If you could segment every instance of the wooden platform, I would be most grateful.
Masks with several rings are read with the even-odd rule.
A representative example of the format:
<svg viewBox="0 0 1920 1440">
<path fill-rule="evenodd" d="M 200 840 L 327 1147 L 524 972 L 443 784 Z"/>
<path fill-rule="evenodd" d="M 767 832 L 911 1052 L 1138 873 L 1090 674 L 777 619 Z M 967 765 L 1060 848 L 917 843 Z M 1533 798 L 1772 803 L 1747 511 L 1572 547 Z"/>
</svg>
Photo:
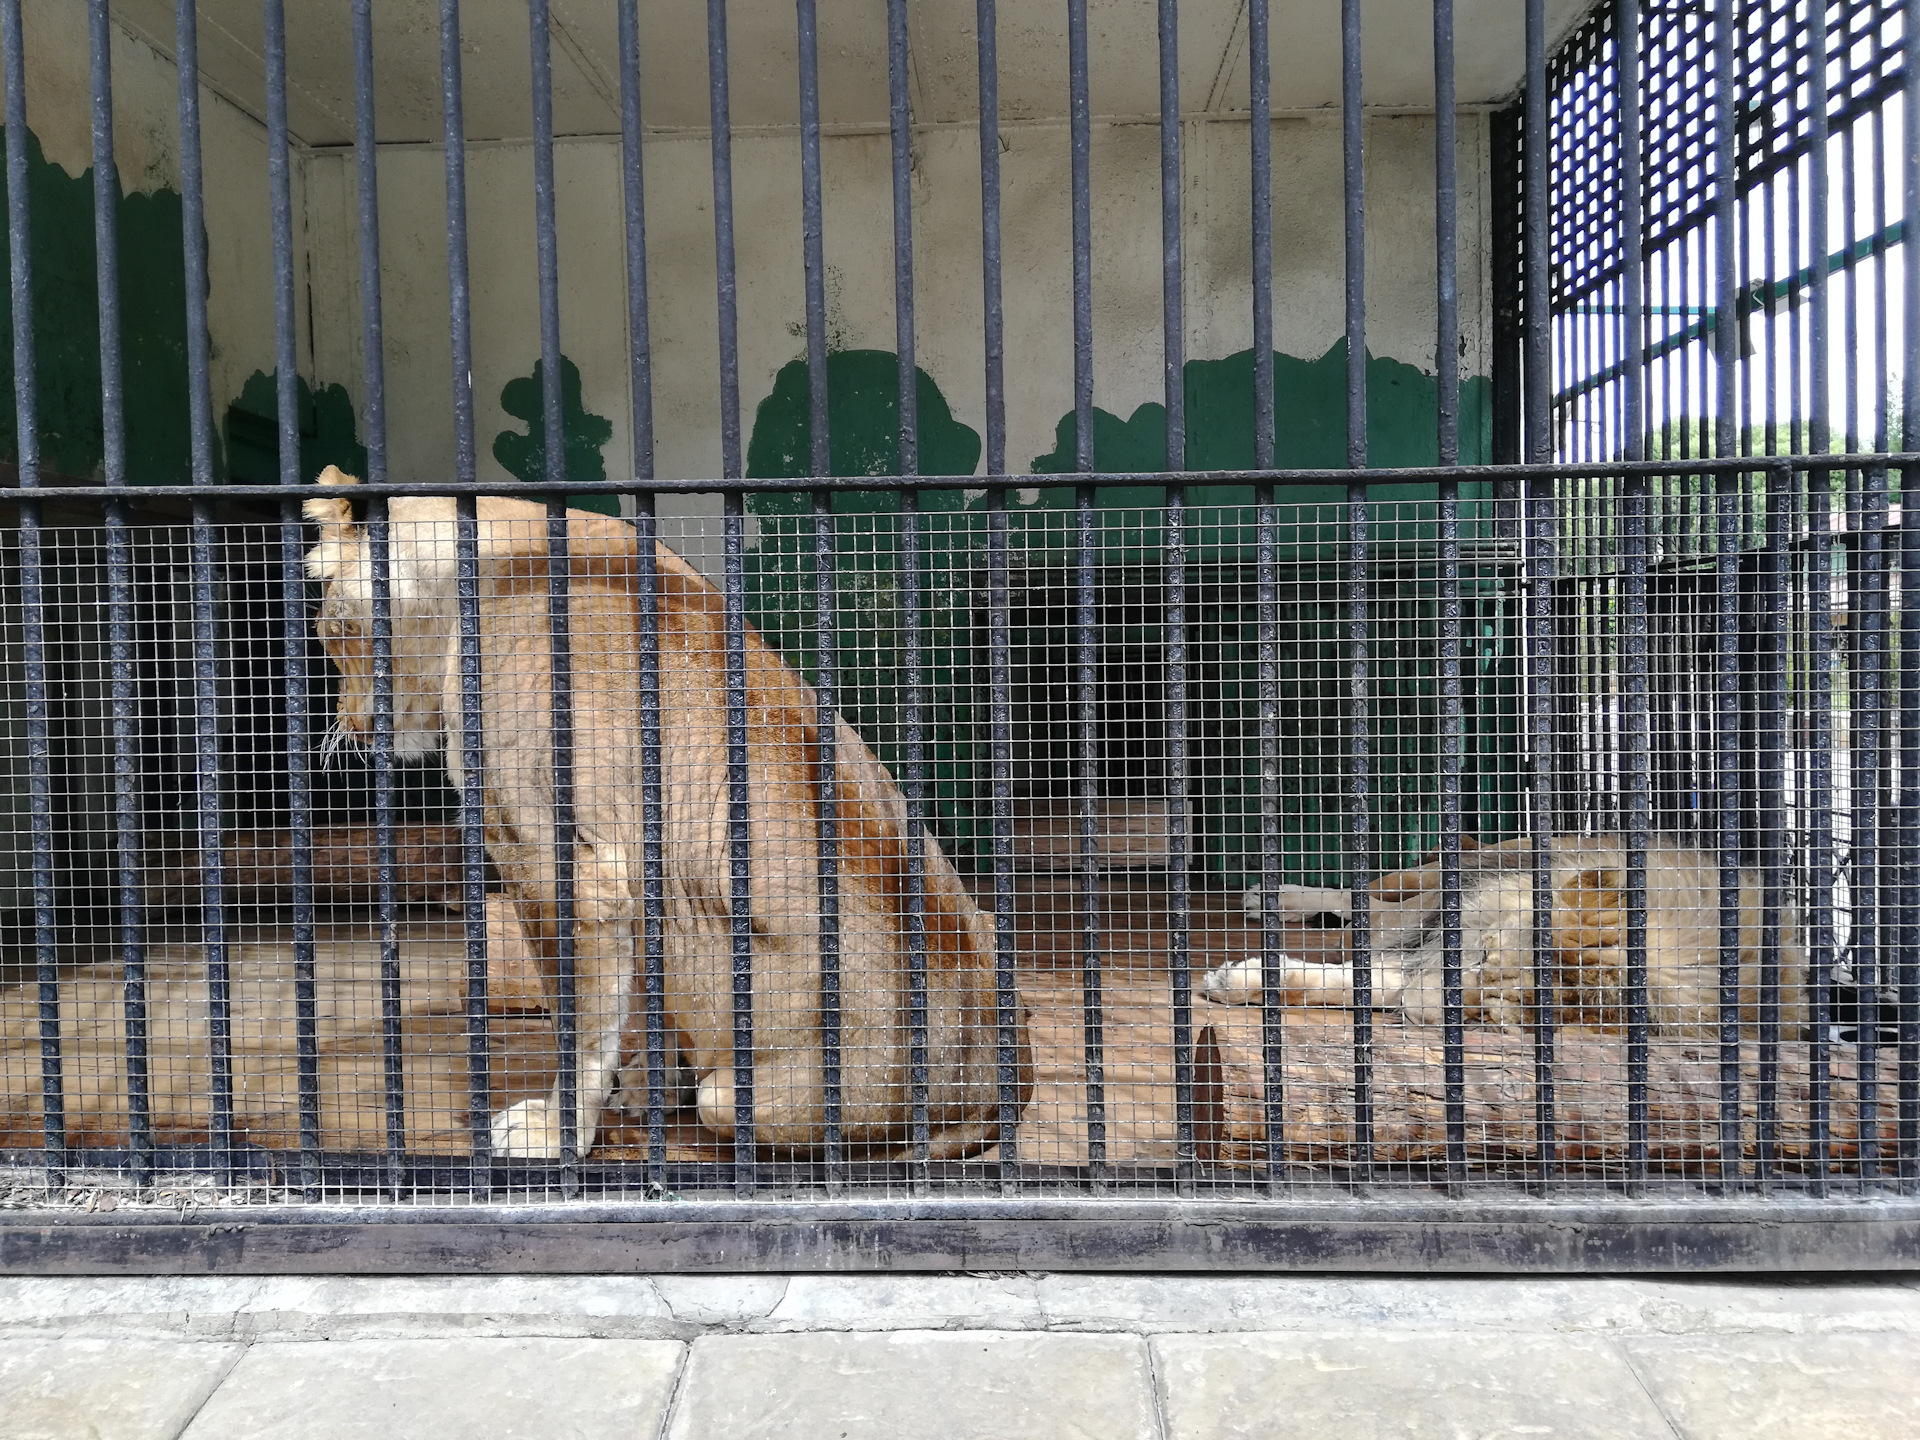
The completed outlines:
<svg viewBox="0 0 1920 1440">
<path fill-rule="evenodd" d="M 1100 889 L 1098 935 L 1106 1157 L 1114 1163 L 1170 1161 L 1174 1146 L 1174 1060 L 1166 894 L 1154 879 L 1109 877 Z M 1020 1157 L 1029 1163 L 1071 1165 L 1087 1161 L 1085 911 L 1076 877 L 1042 873 L 1018 877 L 1015 909 L 1021 994 L 1030 1011 L 1037 1087 L 1020 1125 Z M 403 1043 L 407 1148 L 420 1155 L 465 1153 L 469 1137 L 464 932 L 457 916 L 426 908 L 409 911 L 401 928 L 399 1008 Z M 339 1152 L 378 1152 L 387 1143 L 378 935 L 364 912 L 340 913 L 318 930 L 315 1010 L 323 1148 Z M 245 1142 L 279 1150 L 299 1144 L 293 935 L 285 923 L 236 926 L 230 948 L 236 1119 Z M 148 1068 L 156 1139 L 177 1145 L 206 1139 L 210 1113 L 205 955 L 199 944 L 172 938 L 148 953 Z M 124 1145 L 127 1133 L 125 990 L 116 955 L 67 964 L 60 987 L 62 1066 L 70 1142 L 84 1145 Z M 1295 1011 L 1284 1023 L 1286 1157 L 1295 1164 L 1342 1164 L 1351 1157 L 1352 1017 L 1340 1012 Z M 1232 1166 L 1264 1154 L 1258 1012 L 1194 1000 L 1198 1124 L 1205 1158 Z M 1440 1035 L 1375 1018 L 1378 1158 L 1426 1161 L 1443 1152 L 1445 1135 Z M 1470 1155 L 1493 1166 L 1527 1154 L 1533 1141 L 1532 1042 L 1527 1034 L 1471 1029 L 1468 1050 Z M 1603 1160 L 1624 1150 L 1625 1067 L 1619 1038 L 1567 1031 L 1558 1038 L 1559 1103 L 1568 1158 Z M 491 973 L 491 1110 L 546 1092 L 553 1082 L 552 1033 L 530 974 L 500 962 Z M 1708 1047 L 1662 1042 L 1655 1050 L 1653 1113 L 1657 1153 L 1676 1159 L 1704 1154 L 1717 1116 L 1717 1055 Z M 0 985 L 0 1146 L 31 1149 L 41 1144 L 41 1045 L 37 986 Z M 1193 975 L 1258 948 L 1233 893 L 1192 897 Z M 1782 1092 L 1783 1144 L 1804 1145 L 1805 1050 L 1788 1046 Z M 1849 1152 L 1857 1130 L 1848 1053 L 1835 1048 L 1835 1142 Z M 680 1111 L 670 1134 L 671 1159 L 726 1159 L 713 1137 Z M 604 1159 L 642 1158 L 645 1131 L 611 1109 L 597 1151 Z M 1290 925 L 1283 945 L 1300 958 L 1336 958 L 1345 932 Z M 1894 1071 L 1887 1057 L 1883 1124 L 1893 1124 Z"/>
</svg>

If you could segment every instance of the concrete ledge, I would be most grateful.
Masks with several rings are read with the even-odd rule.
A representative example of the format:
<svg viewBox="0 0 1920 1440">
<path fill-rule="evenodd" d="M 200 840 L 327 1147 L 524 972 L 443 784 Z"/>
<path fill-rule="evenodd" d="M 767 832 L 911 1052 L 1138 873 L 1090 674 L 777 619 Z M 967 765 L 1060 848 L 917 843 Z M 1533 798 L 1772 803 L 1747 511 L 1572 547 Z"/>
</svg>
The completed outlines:
<svg viewBox="0 0 1920 1440">
<path fill-rule="evenodd" d="M 107 1213 L 20 1211 L 0 1215 L 0 1274 L 422 1274 L 663 1272 L 1116 1271 L 1502 1273 L 1767 1273 L 1920 1270 L 1920 1199 L 1810 1201 L 1757 1198 L 1695 1203 L 1482 1203 L 1073 1201 L 674 1204 L 444 1207 L 229 1207 L 209 1215 L 132 1209 Z"/>
<path fill-rule="evenodd" d="M 692 1340 L 711 1335 L 963 1331 L 1156 1334 L 1330 1333 L 1375 1330 L 1420 1334 L 1677 1336 L 1920 1335 L 1920 1283 L 1899 1279 L 1861 1279 L 1830 1283 L 1724 1279 L 1277 1277 L 1011 1275 L 658 1277 L 597 1275 L 560 1277 L 308 1277 L 0 1278 L 0 1332 L 22 1339 L 64 1337 L 273 1342 L 470 1336 Z"/>
</svg>

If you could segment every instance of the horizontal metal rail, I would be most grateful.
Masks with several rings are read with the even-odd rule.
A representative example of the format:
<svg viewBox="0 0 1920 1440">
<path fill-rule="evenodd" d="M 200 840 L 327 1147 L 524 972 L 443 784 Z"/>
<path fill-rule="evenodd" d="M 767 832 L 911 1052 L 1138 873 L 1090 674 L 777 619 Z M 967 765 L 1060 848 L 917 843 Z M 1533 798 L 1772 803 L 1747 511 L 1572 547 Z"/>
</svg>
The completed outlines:
<svg viewBox="0 0 1920 1440">
<path fill-rule="evenodd" d="M 1654 1203 L 1638 1201 L 1377 1202 L 1182 1199 L 1068 1200 L 990 1198 L 875 1202 L 502 1205 L 449 1207 L 335 1206 L 183 1216 L 177 1212 L 0 1216 L 0 1274 L 279 1274 L 520 1273 L 978 1270 L 1485 1273 L 1734 1273 L 1920 1269 L 1920 1201 L 1887 1201 L 1868 1206 L 1791 1200 Z"/>
<path fill-rule="evenodd" d="M 615 481 L 567 481 L 567 493 L 580 495 L 934 491 L 978 489 L 985 478 L 995 487 L 1054 490 L 1077 488 L 1247 486 L 1301 487 L 1425 483 L 1538 481 L 1749 474 L 1782 467 L 1795 472 L 1920 469 L 1920 451 L 1674 458 L 1664 460 L 1348 469 L 1215 470 L 947 476 L 825 476 L 801 480 L 755 477 L 640 478 Z M 231 485 L 125 485 L 108 492 L 96 486 L 0 487 L 0 504 L 33 498 L 43 501 L 170 500 L 244 500 L 278 504 L 280 496 L 267 486 Z M 546 502 L 553 492 L 544 482 L 478 481 L 362 483 L 351 492 L 355 499 L 476 496 L 524 498 Z"/>
</svg>

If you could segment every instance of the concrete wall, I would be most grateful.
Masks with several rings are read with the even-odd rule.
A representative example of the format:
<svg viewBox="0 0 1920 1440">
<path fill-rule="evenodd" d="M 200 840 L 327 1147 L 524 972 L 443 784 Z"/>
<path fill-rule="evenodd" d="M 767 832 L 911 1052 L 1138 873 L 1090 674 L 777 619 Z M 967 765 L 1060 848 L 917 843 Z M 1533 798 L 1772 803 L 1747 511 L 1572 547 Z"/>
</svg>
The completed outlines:
<svg viewBox="0 0 1920 1440">
<path fill-rule="evenodd" d="M 24 0 L 27 124 L 41 157 L 30 164 L 35 211 L 36 318 L 42 373 L 42 427 L 56 432 L 47 445 L 47 465 L 91 474 L 98 466 L 98 358 L 92 222 L 89 51 L 86 8 L 72 0 Z M 115 25 L 112 48 L 116 163 L 124 201 L 119 213 L 123 308 L 129 333 L 126 373 L 136 480 L 186 480 L 185 337 L 176 66 L 153 45 Z M 266 135 L 259 121 L 203 84 L 200 94 L 212 351 L 210 385 L 217 423 L 253 371 L 274 368 Z M 92 382 L 71 394 L 54 382 L 66 366 Z M 90 416 L 96 439 L 63 445 L 58 441 L 86 428 Z"/>
<path fill-rule="evenodd" d="M 658 475 L 694 477 L 721 473 L 710 150 L 703 133 L 654 137 L 644 148 Z M 1020 471 L 1053 448 L 1056 423 L 1073 408 L 1068 131 L 1056 123 L 1006 126 L 1002 153 L 1008 467 Z M 424 480 L 449 473 L 452 458 L 443 155 L 435 146 L 390 146 L 379 157 L 391 474 Z M 1162 396 L 1158 126 L 1106 123 L 1093 130 L 1095 404 L 1121 417 Z M 562 350 L 582 371 L 584 408 L 613 423 L 604 455 L 608 475 L 630 473 L 632 450 L 618 140 L 564 141 L 556 153 Z M 978 136 L 970 127 L 938 127 L 917 134 L 914 152 L 918 359 L 965 425 L 983 428 Z M 472 148 L 469 159 L 477 417 L 483 475 L 505 477 L 491 444 L 500 430 L 527 428 L 500 405 L 503 386 L 530 371 L 539 351 L 530 147 L 505 142 Z M 806 355 L 797 137 L 745 134 L 733 144 L 744 426 L 748 432 L 781 367 Z M 1312 114 L 1273 121 L 1276 349 L 1305 360 L 1319 359 L 1344 333 L 1338 116 Z M 1377 115 L 1367 125 L 1369 351 L 1433 370 L 1432 125 L 1429 117 Z M 1244 119 L 1194 120 L 1184 124 L 1187 343 L 1190 359 L 1217 359 L 1249 347 L 1251 322 L 1248 126 Z M 831 135 L 822 143 L 829 341 L 834 350 L 895 348 L 888 136 Z M 307 155 L 304 222 L 313 299 L 312 369 L 360 394 L 362 362 L 353 155 L 336 149 Z M 1486 371 L 1486 124 L 1471 114 L 1460 125 L 1463 373 Z"/>
</svg>

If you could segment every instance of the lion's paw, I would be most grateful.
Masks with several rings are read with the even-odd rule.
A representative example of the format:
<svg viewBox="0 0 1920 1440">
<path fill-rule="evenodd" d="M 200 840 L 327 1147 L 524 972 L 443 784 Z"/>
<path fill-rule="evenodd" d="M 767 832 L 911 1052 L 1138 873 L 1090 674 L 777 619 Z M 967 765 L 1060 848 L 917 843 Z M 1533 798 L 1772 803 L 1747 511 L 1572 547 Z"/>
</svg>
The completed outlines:
<svg viewBox="0 0 1920 1440">
<path fill-rule="evenodd" d="M 1259 1002 L 1261 989 L 1261 956 L 1253 955 L 1242 960 L 1221 965 L 1208 972 L 1201 980 L 1200 993 L 1204 999 L 1221 1004 L 1246 1004 Z"/>
<path fill-rule="evenodd" d="M 492 1150 L 497 1157 L 553 1160 L 559 1158 L 561 1146 L 555 1106 L 548 1098 L 535 1098 L 520 1102 L 493 1117 L 491 1122 Z"/>
<path fill-rule="evenodd" d="M 1263 966 L 1261 954 L 1253 954 L 1240 961 L 1220 965 L 1202 977 L 1199 987 L 1201 997 L 1214 1003 L 1247 1005 L 1262 1003 Z M 1284 953 L 1276 956 L 1284 974 L 1298 963 Z"/>
</svg>

